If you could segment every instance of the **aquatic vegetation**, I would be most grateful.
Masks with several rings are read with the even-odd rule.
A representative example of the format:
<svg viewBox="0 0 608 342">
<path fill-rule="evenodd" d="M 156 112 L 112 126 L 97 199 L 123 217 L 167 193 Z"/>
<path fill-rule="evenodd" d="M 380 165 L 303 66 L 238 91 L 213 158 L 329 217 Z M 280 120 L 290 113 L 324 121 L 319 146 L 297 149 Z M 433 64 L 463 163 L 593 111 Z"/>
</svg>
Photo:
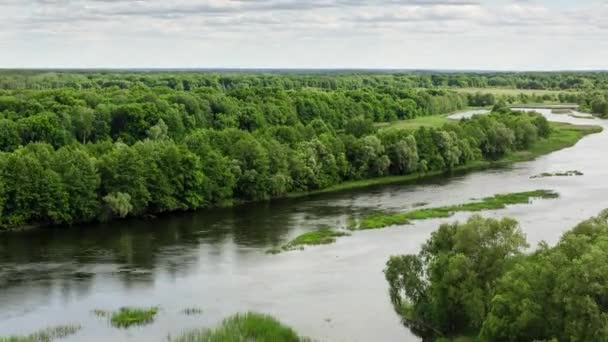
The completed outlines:
<svg viewBox="0 0 608 342">
<path fill-rule="evenodd" d="M 39 331 L 26 336 L 20 336 L 0 337 L 0 342 L 49 342 L 58 339 L 66 337 L 74 334 L 81 330 L 81 326 L 78 324 L 72 324 L 68 325 L 63 325 L 52 327 L 46 328 Z"/>
<path fill-rule="evenodd" d="M 110 318 L 111 324 L 116 327 L 127 328 L 134 325 L 144 325 L 152 323 L 159 309 L 158 307 L 142 308 L 136 308 L 124 307 L 118 310 L 120 311 L 113 312 Z"/>
<path fill-rule="evenodd" d="M 100 317 L 110 317 L 112 314 L 112 312 L 110 311 L 99 309 L 94 309 L 92 312 L 95 316 Z"/>
<path fill-rule="evenodd" d="M 567 108 L 553 108 L 551 111 L 551 113 L 556 114 L 568 114 L 572 113 L 572 110 Z"/>
<path fill-rule="evenodd" d="M 194 315 L 199 315 L 203 313 L 203 311 L 201 308 L 191 307 L 192 308 L 187 308 L 183 310 L 182 309 L 182 313 L 189 316 Z"/>
<path fill-rule="evenodd" d="M 559 172 L 547 173 L 549 172 L 544 172 L 540 174 L 529 177 L 532 179 L 550 177 L 579 176 L 583 176 L 584 174 L 580 171 L 576 170 L 572 170 L 572 171 Z"/>
<path fill-rule="evenodd" d="M 357 225 L 353 225 L 348 228 L 362 230 L 383 228 L 388 226 L 409 224 L 411 221 L 438 218 L 446 218 L 451 216 L 457 212 L 475 212 L 485 210 L 494 210 L 503 209 L 508 205 L 529 203 L 531 199 L 536 198 L 547 199 L 556 198 L 560 195 L 550 190 L 536 190 L 534 191 L 506 194 L 500 194 L 490 197 L 484 198 L 480 200 L 458 205 L 433 208 L 427 208 L 401 213 L 374 213 L 359 220 Z"/>
<path fill-rule="evenodd" d="M 265 252 L 268 254 L 277 254 L 285 251 L 289 251 L 298 249 L 302 249 L 306 246 L 330 244 L 335 242 L 336 238 L 349 235 L 349 233 L 333 229 L 327 227 L 323 227 L 315 231 L 308 232 L 300 235 L 286 244 L 280 247 L 274 247 Z"/>
<path fill-rule="evenodd" d="M 184 333 L 183 335 L 168 339 L 172 342 L 237 342 L 244 341 L 267 342 L 310 342 L 311 340 L 307 338 L 300 337 L 293 329 L 282 324 L 271 316 L 254 313 L 248 313 L 244 314 L 238 314 L 226 319 L 216 329 L 200 329 Z"/>
</svg>

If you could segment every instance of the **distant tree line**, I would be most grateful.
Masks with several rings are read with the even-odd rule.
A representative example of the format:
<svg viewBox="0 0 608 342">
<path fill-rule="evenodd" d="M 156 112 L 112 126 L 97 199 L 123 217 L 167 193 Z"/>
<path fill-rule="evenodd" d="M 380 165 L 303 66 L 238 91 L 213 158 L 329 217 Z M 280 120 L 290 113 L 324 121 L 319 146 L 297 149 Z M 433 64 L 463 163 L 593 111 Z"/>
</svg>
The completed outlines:
<svg viewBox="0 0 608 342">
<path fill-rule="evenodd" d="M 361 89 L 370 87 L 413 88 L 500 88 L 550 90 L 577 90 L 608 89 L 608 73 L 604 72 L 441 72 L 357 71 L 265 71 L 242 71 L 238 72 L 220 71 L 195 72 L 189 71 L 152 71 L 144 72 L 122 71 L 60 71 L 56 72 L 42 71 L 5 70 L 0 72 L 0 89 L 55 89 L 59 88 L 86 89 L 98 89 L 116 87 L 123 89 L 140 86 L 155 87 L 165 87 L 175 90 L 193 91 L 199 88 L 211 88 L 224 91 L 246 87 L 272 87 L 286 90 L 291 89 L 314 88 L 333 90 L 342 89 Z"/>
</svg>

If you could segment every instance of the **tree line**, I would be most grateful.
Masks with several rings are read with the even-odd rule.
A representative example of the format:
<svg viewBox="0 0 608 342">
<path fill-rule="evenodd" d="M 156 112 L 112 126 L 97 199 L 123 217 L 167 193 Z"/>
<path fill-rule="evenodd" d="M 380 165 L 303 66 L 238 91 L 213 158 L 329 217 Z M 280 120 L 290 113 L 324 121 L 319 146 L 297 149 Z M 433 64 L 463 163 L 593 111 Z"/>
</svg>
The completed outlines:
<svg viewBox="0 0 608 342">
<path fill-rule="evenodd" d="M 55 89 L 59 88 L 86 89 L 96 89 L 116 87 L 123 89 L 140 86 L 155 87 L 167 87 L 174 90 L 192 91 L 201 88 L 211 88 L 224 91 L 245 87 L 272 87 L 286 90 L 307 88 L 330 89 L 360 89 L 369 87 L 416 88 L 484 88 L 493 87 L 519 89 L 554 90 L 575 90 L 608 89 L 608 73 L 604 72 L 471 72 L 379 71 L 375 70 L 365 71 L 315 70 L 297 71 L 282 70 L 222 71 L 207 70 L 203 72 L 187 71 L 150 71 L 146 72 L 89 70 L 69 71 L 4 70 L 0 72 L 0 89 Z"/>
<path fill-rule="evenodd" d="M 477 215 L 464 223 L 444 224 L 427 241 L 418 255 L 395 256 L 388 261 L 385 273 L 390 286 L 391 301 L 405 324 L 426 340 L 446 341 L 451 338 L 466 336 L 479 341 L 608 341 L 608 230 L 608 210 L 596 217 L 582 223 L 564 235 L 554 248 L 542 242 L 533 254 L 523 254 L 527 245 L 525 237 L 515 219 L 485 219 Z"/>
<path fill-rule="evenodd" d="M 391 175 L 446 171 L 475 160 L 500 158 L 510 151 L 525 149 L 549 134 L 549 125 L 541 115 L 513 112 L 497 105 L 497 114 L 449 124 L 441 128 L 421 128 L 417 130 L 376 129 L 375 123 L 396 118 L 407 118 L 439 112 L 448 112 L 465 106 L 463 95 L 442 91 L 383 89 L 344 91 L 257 89 L 239 89 L 226 93 L 208 89 L 194 92 L 178 92 L 165 88 L 136 87 L 132 89 L 109 89 L 105 91 L 47 90 L 19 90 L 0 97 L 0 150 L 0 224 L 4 227 L 18 227 L 30 224 L 68 224 L 193 209 L 280 197 L 289 193 L 321 189 L 346 181 Z"/>
</svg>

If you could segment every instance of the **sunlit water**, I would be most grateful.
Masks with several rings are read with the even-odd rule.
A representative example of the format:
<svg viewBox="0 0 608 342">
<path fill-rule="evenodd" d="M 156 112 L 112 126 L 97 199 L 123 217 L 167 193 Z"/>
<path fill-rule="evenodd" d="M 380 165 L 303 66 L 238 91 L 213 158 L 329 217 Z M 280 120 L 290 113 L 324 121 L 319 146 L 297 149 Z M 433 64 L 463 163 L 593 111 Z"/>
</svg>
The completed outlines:
<svg viewBox="0 0 608 342">
<path fill-rule="evenodd" d="M 531 204 L 512 206 L 504 210 L 483 212 L 485 216 L 511 216 L 518 219 L 533 246 L 543 239 L 553 245 L 564 232 L 576 224 L 608 207 L 608 160 L 603 149 L 608 143 L 608 131 L 586 137 L 574 147 L 504 169 L 483 171 L 412 185 L 389 185 L 310 198 L 175 215 L 149 221 L 137 220 L 77 228 L 29 231 L 24 233 L 0 235 L 0 336 L 29 333 L 43 327 L 68 323 L 80 323 L 84 329 L 65 341 L 161 341 L 184 330 L 214 325 L 229 315 L 250 310 L 271 314 L 303 334 L 323 341 L 418 341 L 416 337 L 401 325 L 390 304 L 382 271 L 389 255 L 415 253 L 440 223 L 466 219 L 470 214 L 460 213 L 449 219 L 419 221 L 412 225 L 373 231 L 355 232 L 352 236 L 339 239 L 335 244 L 269 256 L 265 251 L 319 225 L 345 226 L 347 217 L 376 209 L 399 210 L 410 209 L 415 203 L 428 202 L 430 206 L 457 204 L 490 195 L 539 189 L 553 189 L 560 193 L 560 199 L 535 201 Z M 155 306 L 162 308 L 154 324 L 127 330 L 112 328 L 107 321 L 92 314 L 93 309 L 114 310 L 122 306 Z M 546 109 L 544 113 L 550 120 L 607 126 L 603 120 L 578 119 L 565 115 L 553 115 Z M 580 169 L 585 176 L 529 179 L 537 173 Z M 203 308 L 202 315 L 186 316 L 179 312 L 188 307 Z"/>
</svg>

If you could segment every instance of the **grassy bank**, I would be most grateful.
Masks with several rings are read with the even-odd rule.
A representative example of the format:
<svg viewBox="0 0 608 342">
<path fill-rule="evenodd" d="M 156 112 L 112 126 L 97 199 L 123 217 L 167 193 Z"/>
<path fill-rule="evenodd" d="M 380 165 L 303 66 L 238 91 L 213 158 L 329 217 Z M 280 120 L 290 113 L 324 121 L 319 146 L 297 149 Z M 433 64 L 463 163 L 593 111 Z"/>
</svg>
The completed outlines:
<svg viewBox="0 0 608 342">
<path fill-rule="evenodd" d="M 394 122 L 377 125 L 380 129 L 402 129 L 415 130 L 421 127 L 437 128 L 441 127 L 446 123 L 450 121 L 449 116 L 450 114 L 446 114 L 444 115 L 439 115 L 423 116 L 412 119 L 396 121 Z"/>
<path fill-rule="evenodd" d="M 532 199 L 536 198 L 549 199 L 558 197 L 558 194 L 549 190 L 536 190 L 534 191 L 506 194 L 500 194 L 480 200 L 458 205 L 433 208 L 422 209 L 401 213 L 377 213 L 364 217 L 349 228 L 361 230 L 382 228 L 394 225 L 401 225 L 410 223 L 411 221 L 438 218 L 444 218 L 449 217 L 458 212 L 476 212 L 484 210 L 493 210 L 504 209 L 508 205 L 529 203 Z"/>
<path fill-rule="evenodd" d="M 602 128 L 598 126 L 588 125 L 575 125 L 564 123 L 550 122 L 552 131 L 549 137 L 538 141 L 531 149 L 524 151 L 519 151 L 508 154 L 505 158 L 495 161 L 476 161 L 453 169 L 452 172 L 467 172 L 485 169 L 495 167 L 502 167 L 517 162 L 532 160 L 540 156 L 573 146 L 580 140 L 587 135 L 601 132 Z M 289 198 L 295 198 L 356 189 L 379 185 L 416 183 L 418 181 L 446 174 L 445 170 L 425 173 L 416 173 L 398 176 L 390 176 L 346 182 L 324 189 L 306 192 L 292 193 L 287 196 Z M 447 117 L 443 117 L 447 122 Z"/>
<path fill-rule="evenodd" d="M 307 338 L 301 337 L 291 328 L 284 325 L 272 317 L 255 313 L 248 313 L 244 314 L 238 314 L 223 321 L 220 326 L 214 329 L 201 329 L 187 332 L 180 336 L 168 339 L 172 342 L 232 342 L 245 341 L 268 342 L 275 342 L 279 341 L 286 342 L 307 342 L 312 340 Z"/>
</svg>

